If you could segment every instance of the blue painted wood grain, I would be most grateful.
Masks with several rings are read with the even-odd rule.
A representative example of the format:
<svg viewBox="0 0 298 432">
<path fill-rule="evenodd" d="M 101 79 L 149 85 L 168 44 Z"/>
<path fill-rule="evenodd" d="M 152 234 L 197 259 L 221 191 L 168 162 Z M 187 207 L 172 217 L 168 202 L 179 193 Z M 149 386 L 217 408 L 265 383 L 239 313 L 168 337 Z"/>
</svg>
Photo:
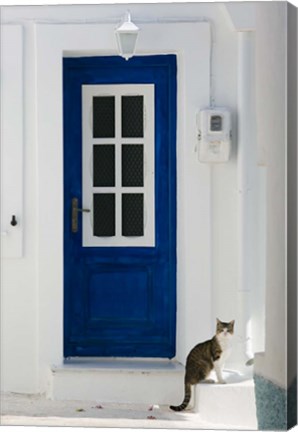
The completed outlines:
<svg viewBox="0 0 298 432">
<path fill-rule="evenodd" d="M 175 356 L 176 324 L 176 76 L 177 71 L 175 54 L 135 57 L 127 61 L 119 57 L 101 57 L 63 58 L 64 161 L 64 357 L 74 356 L 171 357 Z M 81 88 L 82 84 L 155 84 L 155 200 L 156 240 L 155 247 L 82 247 L 82 234 L 81 217 L 79 221 L 79 232 L 75 234 L 71 233 L 71 199 L 77 196 L 81 205 L 82 193 L 82 125 Z"/>
</svg>

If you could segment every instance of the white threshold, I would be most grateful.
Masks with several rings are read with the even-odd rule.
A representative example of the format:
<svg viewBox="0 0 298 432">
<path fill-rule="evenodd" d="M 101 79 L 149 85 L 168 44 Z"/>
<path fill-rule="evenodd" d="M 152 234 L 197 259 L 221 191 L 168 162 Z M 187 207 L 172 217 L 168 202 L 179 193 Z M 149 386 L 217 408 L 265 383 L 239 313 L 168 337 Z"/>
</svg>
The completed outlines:
<svg viewBox="0 0 298 432">
<path fill-rule="evenodd" d="M 154 372 L 179 372 L 184 371 L 184 366 L 176 360 L 172 360 L 160 358 L 129 358 L 107 357 L 69 357 L 64 359 L 63 365 L 57 366 L 53 366 L 52 370 L 59 371 L 57 370 L 69 371 L 73 371 L 81 369 L 85 370 L 90 369 L 100 369 L 109 370 L 109 369 L 126 372 L 126 371 L 130 370 Z"/>
</svg>

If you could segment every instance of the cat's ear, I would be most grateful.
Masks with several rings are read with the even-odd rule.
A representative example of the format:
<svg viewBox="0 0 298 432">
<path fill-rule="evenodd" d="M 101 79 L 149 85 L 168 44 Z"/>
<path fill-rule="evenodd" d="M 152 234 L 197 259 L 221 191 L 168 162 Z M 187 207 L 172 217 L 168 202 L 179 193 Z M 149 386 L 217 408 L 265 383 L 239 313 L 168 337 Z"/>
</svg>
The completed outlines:
<svg viewBox="0 0 298 432">
<path fill-rule="evenodd" d="M 231 324 L 234 328 L 235 320 L 232 320 L 230 323 L 230 326 Z"/>
<path fill-rule="evenodd" d="M 217 324 L 221 324 L 221 322 L 217 317 L 216 320 Z"/>
</svg>

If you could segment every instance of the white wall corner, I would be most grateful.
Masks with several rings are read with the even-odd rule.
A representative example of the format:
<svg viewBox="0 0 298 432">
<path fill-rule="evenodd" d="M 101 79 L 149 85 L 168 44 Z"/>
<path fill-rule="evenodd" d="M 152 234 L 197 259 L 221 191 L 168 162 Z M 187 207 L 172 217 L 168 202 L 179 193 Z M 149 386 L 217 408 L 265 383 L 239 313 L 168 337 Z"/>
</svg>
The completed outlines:
<svg viewBox="0 0 298 432">
<path fill-rule="evenodd" d="M 256 8 L 254 2 L 245 2 L 247 3 L 239 2 L 226 2 L 222 4 L 221 3 L 220 8 L 228 23 L 232 31 L 244 32 L 251 31 L 255 31 L 256 25 Z"/>
<path fill-rule="evenodd" d="M 286 60 L 287 50 L 287 13 L 286 2 L 260 2 L 256 8 L 257 27 L 256 32 L 256 107 L 257 131 L 258 162 L 267 166 L 266 173 L 266 256 L 265 327 L 265 351 L 263 358 L 259 356 L 255 364 L 255 373 L 269 379 L 276 384 L 285 387 L 287 371 L 286 351 L 287 347 L 287 340 L 285 336 L 287 331 L 286 274 L 287 270 L 286 249 L 286 186 L 287 126 L 286 115 L 287 109 L 286 100 L 287 64 Z"/>
</svg>

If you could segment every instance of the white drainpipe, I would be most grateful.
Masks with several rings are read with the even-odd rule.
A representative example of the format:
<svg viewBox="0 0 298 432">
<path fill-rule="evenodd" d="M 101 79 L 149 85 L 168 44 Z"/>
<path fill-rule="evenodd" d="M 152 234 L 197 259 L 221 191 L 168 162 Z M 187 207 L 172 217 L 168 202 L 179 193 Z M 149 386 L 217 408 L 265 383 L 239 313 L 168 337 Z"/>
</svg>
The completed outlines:
<svg viewBox="0 0 298 432">
<path fill-rule="evenodd" d="M 238 311 L 237 334 L 240 336 L 239 343 L 235 348 L 237 353 L 237 361 L 244 370 L 246 361 L 252 357 L 251 334 L 251 292 L 255 269 L 253 264 L 255 252 L 253 242 L 254 235 L 252 229 L 250 209 L 251 211 L 250 195 L 251 181 L 252 147 L 255 143 L 255 115 L 254 94 L 255 90 L 254 69 L 254 34 L 251 32 L 238 32 L 238 122 L 238 137 L 237 172 L 238 194 L 238 255 L 239 259 L 238 266 L 239 271 L 238 276 Z"/>
</svg>

